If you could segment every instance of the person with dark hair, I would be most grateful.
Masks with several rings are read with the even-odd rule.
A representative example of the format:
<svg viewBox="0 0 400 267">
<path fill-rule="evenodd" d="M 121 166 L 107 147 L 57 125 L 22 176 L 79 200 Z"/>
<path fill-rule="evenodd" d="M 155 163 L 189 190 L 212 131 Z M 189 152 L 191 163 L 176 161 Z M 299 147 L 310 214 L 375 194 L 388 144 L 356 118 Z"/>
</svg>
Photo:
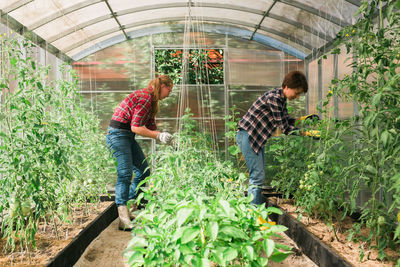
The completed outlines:
<svg viewBox="0 0 400 267">
<path fill-rule="evenodd" d="M 117 179 L 115 189 L 115 201 L 118 209 L 119 225 L 119 230 L 132 230 L 132 225 L 131 220 L 133 217 L 127 206 L 128 200 L 135 199 L 141 192 L 138 184 L 146 177 L 151 175 L 143 152 L 139 145 L 135 139 L 136 135 L 153 138 L 158 140 L 164 144 L 168 144 L 172 139 L 172 135 L 167 132 L 158 132 L 155 121 L 155 117 L 159 110 L 159 101 L 169 96 L 172 90 L 173 83 L 170 77 L 166 75 L 162 75 L 150 81 L 147 88 L 137 90 L 128 95 L 115 109 L 109 125 L 108 132 L 106 139 L 106 145 L 112 152 L 114 158 L 117 162 Z M 135 176 L 132 182 L 133 172 Z"/>
<path fill-rule="evenodd" d="M 262 186 L 265 180 L 265 144 L 272 135 L 276 129 L 280 129 L 285 135 L 298 129 L 294 126 L 296 119 L 289 117 L 287 109 L 286 100 L 298 99 L 302 93 L 308 92 L 308 84 L 305 76 L 302 72 L 296 71 L 292 71 L 285 76 L 282 83 L 282 87 L 274 89 L 263 94 L 253 103 L 247 112 L 239 122 L 236 138 L 238 144 L 244 157 L 250 175 L 248 193 L 253 195 L 252 203 L 257 205 L 262 204 Z"/>
</svg>

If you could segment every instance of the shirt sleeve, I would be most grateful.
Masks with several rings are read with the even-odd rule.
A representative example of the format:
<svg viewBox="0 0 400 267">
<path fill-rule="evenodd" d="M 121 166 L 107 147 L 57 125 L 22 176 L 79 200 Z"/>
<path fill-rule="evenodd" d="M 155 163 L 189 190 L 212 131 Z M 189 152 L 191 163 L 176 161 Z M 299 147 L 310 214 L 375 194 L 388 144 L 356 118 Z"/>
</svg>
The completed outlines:
<svg viewBox="0 0 400 267">
<path fill-rule="evenodd" d="M 289 116 L 288 113 L 286 106 L 285 105 L 284 112 L 284 117 L 285 115 L 288 119 L 288 121 L 289 125 L 290 125 L 294 126 L 296 121 L 296 119 Z"/>
<path fill-rule="evenodd" d="M 267 105 L 268 105 L 276 127 L 281 129 L 284 134 L 287 134 L 292 131 L 298 129 L 289 123 L 289 119 L 290 119 L 288 115 L 286 106 L 286 102 L 284 102 L 280 99 L 276 97 L 269 97 L 271 98 L 267 98 Z"/>
<path fill-rule="evenodd" d="M 141 97 L 137 102 L 137 103 L 133 110 L 132 118 L 131 122 L 131 126 L 138 127 L 146 126 L 145 125 L 145 119 L 151 111 L 151 107 L 150 98 L 145 98 Z"/>
<path fill-rule="evenodd" d="M 157 130 L 156 121 L 155 123 L 155 118 L 153 117 L 154 118 L 149 118 L 149 119 L 146 124 L 146 128 L 148 128 L 148 129 L 153 131 Z"/>
</svg>

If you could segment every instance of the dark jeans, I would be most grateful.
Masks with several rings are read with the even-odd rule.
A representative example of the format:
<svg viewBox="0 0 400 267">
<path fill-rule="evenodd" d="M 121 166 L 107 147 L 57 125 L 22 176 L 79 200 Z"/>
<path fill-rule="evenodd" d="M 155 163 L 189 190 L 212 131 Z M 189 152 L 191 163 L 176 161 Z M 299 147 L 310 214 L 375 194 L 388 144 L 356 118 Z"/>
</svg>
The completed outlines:
<svg viewBox="0 0 400 267">
<path fill-rule="evenodd" d="M 236 139 L 240 149 L 244 157 L 250 175 L 249 180 L 249 184 L 248 193 L 253 195 L 254 197 L 251 204 L 255 204 L 259 205 L 263 203 L 262 192 L 262 187 L 265 181 L 265 147 L 261 148 L 258 154 L 255 153 L 253 149 L 250 145 L 249 136 L 247 131 L 241 130 L 237 132 Z"/>
<path fill-rule="evenodd" d="M 117 205 L 126 205 L 128 200 L 136 198 L 141 193 L 140 188 L 137 188 L 139 183 L 146 177 L 150 175 L 147 162 L 145 159 L 144 153 L 135 139 L 135 134 L 129 130 L 119 129 L 109 127 L 107 136 L 106 137 L 106 145 L 113 152 L 113 157 L 117 162 L 117 180 L 115 188 L 115 201 Z M 136 174 L 132 182 L 133 171 Z"/>
</svg>

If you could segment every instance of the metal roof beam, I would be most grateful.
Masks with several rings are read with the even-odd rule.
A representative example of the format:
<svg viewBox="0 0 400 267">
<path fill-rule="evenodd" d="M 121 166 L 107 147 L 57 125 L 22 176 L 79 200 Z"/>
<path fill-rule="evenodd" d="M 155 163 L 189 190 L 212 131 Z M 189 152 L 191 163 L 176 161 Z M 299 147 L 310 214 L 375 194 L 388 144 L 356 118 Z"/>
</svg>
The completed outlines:
<svg viewBox="0 0 400 267">
<path fill-rule="evenodd" d="M 117 18 L 116 14 L 113 10 L 108 1 L 109 0 L 105 0 L 105 2 L 107 6 L 110 11 L 112 16 L 119 26 L 119 27 L 126 39 L 127 41 L 129 38 L 126 33 L 124 29 L 124 25 L 123 27 L 120 22 Z"/>
<path fill-rule="evenodd" d="M 252 31 L 234 26 L 226 25 L 218 25 L 206 23 L 202 25 L 204 32 L 214 33 L 233 36 L 247 40 L 252 35 Z M 151 26 L 146 28 L 130 31 L 126 34 L 132 39 L 155 34 L 175 32 L 184 32 L 185 24 L 181 23 L 182 24 Z M 264 35 L 256 33 L 254 37 L 254 41 L 267 46 L 275 48 L 302 60 L 305 58 L 306 54 L 302 51 L 298 50 L 291 46 Z M 71 56 L 75 60 L 79 60 L 105 48 L 124 41 L 123 35 L 119 35 L 100 42 Z"/>
<path fill-rule="evenodd" d="M 351 25 L 351 24 L 344 21 L 332 15 L 312 7 L 304 4 L 295 0 L 278 0 L 279 2 L 292 6 L 310 13 L 317 16 L 328 20 L 333 23 L 342 27 L 348 26 Z"/>
<path fill-rule="evenodd" d="M 29 3 L 35 1 L 33 0 L 22 0 L 18 1 L 12 4 L 5 8 L 3 8 L 3 12 L 6 13 L 6 14 L 11 12 Z"/>
<path fill-rule="evenodd" d="M 309 44 L 303 41 L 271 28 L 261 26 L 260 29 L 267 32 L 277 35 L 283 38 L 294 42 L 310 50 L 314 48 Z M 65 53 L 67 53 L 72 50 L 77 48 L 87 42 L 92 41 L 107 35 L 115 32 L 119 30 L 119 28 L 115 28 L 96 34 L 89 38 L 76 43 L 64 49 Z M 125 25 L 125 29 L 146 25 L 165 22 L 174 21 L 184 21 L 186 17 L 171 17 L 163 20 L 157 19 L 153 19 Z M 203 17 L 202 19 L 203 21 L 225 23 L 229 23 L 235 25 L 239 25 L 254 28 L 256 25 L 250 23 L 242 22 L 244 21 L 229 20 L 217 18 Z"/>
<path fill-rule="evenodd" d="M 281 16 L 275 15 L 271 13 L 267 16 L 273 19 L 285 22 L 298 28 L 306 31 L 328 41 L 333 39 L 332 38 L 321 32 L 317 30 L 313 29 L 308 26 Z M 91 20 L 78 25 L 74 28 L 61 32 L 54 36 L 48 39 L 48 42 L 51 43 L 76 31 L 77 28 L 82 29 L 89 26 L 102 21 L 103 20 L 111 18 L 113 16 L 110 14 Z M 137 12 L 152 10 L 158 8 L 164 8 L 185 7 L 187 4 L 179 3 L 167 3 L 169 4 L 156 5 L 152 5 L 138 8 L 134 8 L 126 10 L 119 12 L 115 12 L 115 16 L 119 16 L 131 14 Z M 266 13 L 259 10 L 249 8 L 245 8 L 238 6 L 218 4 L 216 3 L 206 3 L 202 6 L 204 7 L 221 8 L 226 9 L 239 10 L 244 12 L 248 12 L 253 14 L 262 15 Z M 261 21 L 257 29 L 260 28 Z M 127 27 L 122 25 L 121 27 L 125 28 Z M 255 29 L 254 33 L 257 31 Z"/>
<path fill-rule="evenodd" d="M 274 0 L 272 4 L 270 6 L 266 12 L 264 12 L 263 16 L 259 23 L 256 27 L 251 36 L 249 40 L 252 40 L 254 36 L 254 35 L 261 26 L 262 22 L 264 21 L 265 17 L 269 15 L 269 13 L 274 6 L 276 4 L 277 0 Z"/>
<path fill-rule="evenodd" d="M 345 1 L 354 5 L 358 7 L 362 6 L 361 5 L 361 1 L 357 0 L 345 0 Z"/>
</svg>

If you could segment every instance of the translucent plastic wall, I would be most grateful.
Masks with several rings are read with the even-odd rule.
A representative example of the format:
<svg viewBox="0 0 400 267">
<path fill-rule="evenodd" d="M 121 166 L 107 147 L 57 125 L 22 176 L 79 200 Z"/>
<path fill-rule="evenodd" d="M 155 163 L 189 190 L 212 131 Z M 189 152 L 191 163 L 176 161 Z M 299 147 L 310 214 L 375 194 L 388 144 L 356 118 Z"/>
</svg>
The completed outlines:
<svg viewBox="0 0 400 267">
<path fill-rule="evenodd" d="M 350 65 L 352 62 L 350 57 L 343 47 L 340 55 L 328 55 L 326 59 L 314 60 L 308 63 L 308 80 L 309 84 L 308 101 L 308 113 L 320 114 L 320 113 L 317 107 L 320 106 L 320 101 L 327 95 L 332 79 L 336 78 L 341 79 L 347 75 L 351 75 L 353 70 Z M 347 119 L 357 113 L 357 109 L 353 102 L 350 102 L 335 96 L 333 102 L 329 104 L 329 110 L 330 108 L 329 116 L 335 117 L 339 119 Z"/>
<path fill-rule="evenodd" d="M 199 42 L 193 45 L 204 45 L 210 48 L 220 48 L 224 50 L 224 82 L 216 85 L 175 85 L 171 96 L 161 102 L 161 108 L 157 118 L 157 124 L 160 130 L 173 132 L 177 131 L 177 124 L 178 92 L 184 86 L 188 89 L 189 106 L 199 123 L 213 124 L 216 128 L 218 142 L 223 151 L 225 144 L 224 134 L 226 130 L 223 118 L 228 114 L 231 107 L 236 105 L 241 117 L 256 99 L 266 91 L 280 86 L 284 75 L 291 70 L 305 70 L 303 61 L 288 55 L 280 51 L 252 42 L 219 34 L 206 34 L 202 33 L 193 37 Z M 154 74 L 153 68 L 154 62 L 152 55 L 156 49 L 171 49 L 182 48 L 183 41 L 183 33 L 167 33 L 137 38 L 130 41 L 118 44 L 98 52 L 73 64 L 79 75 L 82 94 L 88 109 L 92 109 L 101 119 L 103 128 L 105 132 L 114 109 L 128 94 L 135 90 L 145 87 Z M 291 103 L 294 115 L 303 115 L 305 111 L 305 102 L 304 98 L 299 101 Z M 197 94 L 198 90 L 204 90 L 205 94 L 201 100 Z M 211 92 L 211 102 L 203 100 L 208 98 L 207 92 Z"/>
</svg>

